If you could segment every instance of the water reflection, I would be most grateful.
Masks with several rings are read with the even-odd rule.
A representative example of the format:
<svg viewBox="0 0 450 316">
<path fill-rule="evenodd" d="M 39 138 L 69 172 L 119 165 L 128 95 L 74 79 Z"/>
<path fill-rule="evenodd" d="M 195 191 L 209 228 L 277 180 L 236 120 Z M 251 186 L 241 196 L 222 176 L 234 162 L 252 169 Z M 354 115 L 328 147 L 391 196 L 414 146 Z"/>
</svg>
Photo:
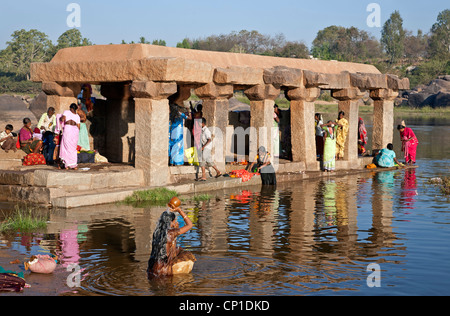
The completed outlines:
<svg viewBox="0 0 450 316">
<path fill-rule="evenodd" d="M 150 254 L 152 233 L 164 208 L 158 207 L 137 208 L 123 205 L 112 205 L 51 212 L 48 231 L 44 234 L 10 236 L 0 246 L 25 255 L 45 251 L 59 254 L 62 264 L 57 272 L 59 276 L 56 295 L 199 295 L 236 294 L 285 295 L 317 293 L 329 294 L 339 291 L 355 291 L 359 293 L 370 293 L 366 285 L 367 274 L 365 269 L 369 263 L 383 263 L 384 294 L 402 282 L 401 270 L 395 266 L 406 264 L 405 258 L 410 250 L 411 242 L 406 246 L 406 233 L 399 224 L 404 222 L 404 209 L 417 210 L 420 198 L 416 169 L 378 172 L 347 176 L 340 178 L 326 178 L 279 185 L 275 188 L 250 187 L 245 190 L 230 190 L 216 193 L 210 201 L 186 203 L 183 207 L 195 226 L 188 234 L 179 237 L 180 246 L 194 253 L 198 259 L 192 274 L 150 281 L 146 277 L 147 262 Z M 73 262 L 82 268 L 83 279 L 80 288 L 69 289 L 63 284 L 69 272 L 64 269 Z M 47 280 L 47 289 L 53 289 L 55 284 Z M 30 289 L 40 293 L 39 284 Z M 42 281 L 34 277 L 30 280 Z"/>
</svg>

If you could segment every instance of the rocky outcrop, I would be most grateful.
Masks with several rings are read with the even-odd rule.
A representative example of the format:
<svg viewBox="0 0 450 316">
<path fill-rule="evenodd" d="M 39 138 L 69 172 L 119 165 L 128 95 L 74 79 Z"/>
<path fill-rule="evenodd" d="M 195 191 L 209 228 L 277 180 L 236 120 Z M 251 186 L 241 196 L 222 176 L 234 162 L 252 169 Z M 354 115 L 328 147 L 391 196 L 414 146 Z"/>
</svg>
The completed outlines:
<svg viewBox="0 0 450 316">
<path fill-rule="evenodd" d="M 445 76 L 441 76 L 436 79 L 431 81 L 428 85 L 420 85 L 415 88 L 411 90 L 404 91 L 401 95 L 397 100 L 396 104 L 399 105 L 414 107 L 420 107 L 429 106 L 433 108 L 445 107 L 450 106 L 450 74 Z"/>
</svg>

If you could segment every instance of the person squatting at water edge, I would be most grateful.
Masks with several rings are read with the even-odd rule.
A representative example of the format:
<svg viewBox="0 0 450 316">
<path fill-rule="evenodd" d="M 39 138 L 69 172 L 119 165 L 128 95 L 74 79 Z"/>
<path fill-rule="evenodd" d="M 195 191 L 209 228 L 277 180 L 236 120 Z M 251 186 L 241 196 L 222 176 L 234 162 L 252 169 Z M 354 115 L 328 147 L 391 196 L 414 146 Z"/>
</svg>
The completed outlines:
<svg viewBox="0 0 450 316">
<path fill-rule="evenodd" d="M 162 213 L 155 230 L 153 234 L 151 254 L 148 263 L 147 273 L 149 278 L 190 273 L 196 260 L 195 256 L 190 251 L 184 251 L 181 247 L 177 247 L 176 238 L 181 235 L 189 231 L 193 226 L 192 222 L 180 208 L 181 202 L 178 198 L 174 197 L 168 205 L 168 209 Z M 177 219 L 176 213 L 180 214 L 184 220 L 185 225 L 180 229 Z"/>
<path fill-rule="evenodd" d="M 275 170 L 271 161 L 271 155 L 267 151 L 264 146 L 260 146 L 258 150 L 258 154 L 255 158 L 254 162 L 253 162 L 247 167 L 249 172 L 256 172 L 261 174 L 262 185 L 277 185 Z M 255 163 L 257 165 L 255 169 L 254 167 Z"/>
<path fill-rule="evenodd" d="M 393 167 L 395 166 L 394 162 L 400 166 L 405 166 L 397 160 L 393 145 L 392 143 L 389 143 L 386 148 L 383 148 L 374 159 L 375 163 L 378 167 L 382 167 L 386 168 Z"/>
</svg>

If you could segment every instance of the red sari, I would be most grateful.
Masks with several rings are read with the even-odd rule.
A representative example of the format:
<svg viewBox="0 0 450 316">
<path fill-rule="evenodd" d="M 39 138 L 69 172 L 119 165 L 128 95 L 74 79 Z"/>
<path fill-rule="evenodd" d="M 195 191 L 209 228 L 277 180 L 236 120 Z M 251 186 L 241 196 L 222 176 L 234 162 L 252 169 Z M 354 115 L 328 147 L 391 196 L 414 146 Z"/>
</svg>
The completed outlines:
<svg viewBox="0 0 450 316">
<path fill-rule="evenodd" d="M 402 142 L 402 151 L 404 152 L 405 162 L 406 163 L 415 163 L 416 161 L 416 152 L 418 143 L 419 143 L 417 138 L 411 128 L 407 127 L 406 126 L 402 133 L 400 131 L 400 135 Z"/>
</svg>

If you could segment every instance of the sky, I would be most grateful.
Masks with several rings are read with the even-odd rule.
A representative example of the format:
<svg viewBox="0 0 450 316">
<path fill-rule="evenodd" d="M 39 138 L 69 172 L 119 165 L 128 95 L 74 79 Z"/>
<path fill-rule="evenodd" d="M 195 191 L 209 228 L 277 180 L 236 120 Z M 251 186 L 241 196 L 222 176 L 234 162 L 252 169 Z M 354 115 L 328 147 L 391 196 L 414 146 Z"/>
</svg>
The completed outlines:
<svg viewBox="0 0 450 316">
<path fill-rule="evenodd" d="M 314 0 L 307 1 L 299 0 L 221 0 L 172 0 L 168 1 L 138 0 L 16 0 L 2 2 L 0 9 L 0 49 L 4 49 L 15 30 L 26 29 L 36 29 L 47 34 L 54 44 L 60 35 L 73 27 L 68 24 L 67 20 L 80 22 L 79 31 L 94 44 L 120 44 L 122 40 L 138 42 L 141 35 L 149 41 L 157 39 L 165 40 L 168 46 L 174 47 L 186 37 L 191 39 L 202 38 L 212 35 L 228 34 L 233 31 L 248 30 L 255 30 L 263 34 L 273 36 L 282 32 L 288 41 L 304 41 L 309 48 L 318 31 L 332 25 L 348 27 L 353 26 L 366 31 L 378 38 L 381 34 L 381 28 L 392 12 L 398 9 L 403 19 L 403 27 L 416 33 L 419 28 L 426 34 L 436 21 L 438 13 L 450 7 L 448 0 Z M 381 26 L 369 26 L 367 22 L 368 15 L 379 12 Z M 379 11 L 367 11 L 367 6 L 372 3 L 377 3 Z M 71 3 L 79 4 L 79 10 L 66 10 Z"/>
</svg>

